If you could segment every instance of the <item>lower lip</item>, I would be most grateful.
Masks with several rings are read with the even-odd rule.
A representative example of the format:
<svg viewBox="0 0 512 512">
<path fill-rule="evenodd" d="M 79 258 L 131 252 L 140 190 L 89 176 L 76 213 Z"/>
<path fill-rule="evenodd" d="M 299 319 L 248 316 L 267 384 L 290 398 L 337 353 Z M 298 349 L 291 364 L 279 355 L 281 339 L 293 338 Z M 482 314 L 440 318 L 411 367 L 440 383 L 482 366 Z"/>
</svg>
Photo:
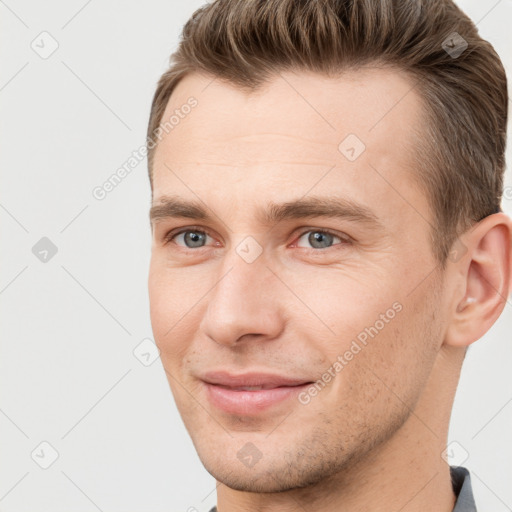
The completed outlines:
<svg viewBox="0 0 512 512">
<path fill-rule="evenodd" d="M 285 386 L 269 389 L 265 389 L 249 391 L 227 389 L 213 384 L 205 383 L 207 394 L 211 403 L 218 408 L 228 413 L 234 414 L 251 415 L 256 414 L 265 410 L 284 401 L 297 396 L 300 392 L 305 390 L 311 383 L 295 386 Z"/>
</svg>

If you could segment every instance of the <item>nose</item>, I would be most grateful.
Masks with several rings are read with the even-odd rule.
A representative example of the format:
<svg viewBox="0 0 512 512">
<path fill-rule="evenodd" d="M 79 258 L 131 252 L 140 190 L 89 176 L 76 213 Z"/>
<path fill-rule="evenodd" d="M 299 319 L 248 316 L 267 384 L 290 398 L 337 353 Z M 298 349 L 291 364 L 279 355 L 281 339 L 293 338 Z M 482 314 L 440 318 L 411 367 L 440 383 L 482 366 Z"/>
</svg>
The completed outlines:
<svg viewBox="0 0 512 512">
<path fill-rule="evenodd" d="M 278 337 L 284 326 L 285 320 L 279 298 L 280 287 L 279 281 L 268 267 L 262 254 L 256 261 L 247 262 L 234 251 L 230 258 L 225 260 L 222 266 L 222 272 L 216 278 L 216 283 L 208 296 L 208 304 L 200 325 L 200 330 L 208 337 L 220 344 L 233 347 L 251 339 L 269 340 Z"/>
</svg>

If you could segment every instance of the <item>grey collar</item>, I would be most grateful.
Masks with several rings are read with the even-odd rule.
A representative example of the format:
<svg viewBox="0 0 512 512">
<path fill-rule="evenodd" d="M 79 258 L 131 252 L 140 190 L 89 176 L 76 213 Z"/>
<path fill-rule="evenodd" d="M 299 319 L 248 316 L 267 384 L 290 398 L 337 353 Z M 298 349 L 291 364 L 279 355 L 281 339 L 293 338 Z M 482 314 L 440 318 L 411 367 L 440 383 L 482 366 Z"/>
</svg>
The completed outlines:
<svg viewBox="0 0 512 512">
<path fill-rule="evenodd" d="M 463 467 L 451 466 L 450 470 L 452 481 L 452 485 L 455 493 L 458 497 L 453 512 L 477 512 L 476 506 L 473 495 L 470 474 L 468 470 Z"/>
</svg>

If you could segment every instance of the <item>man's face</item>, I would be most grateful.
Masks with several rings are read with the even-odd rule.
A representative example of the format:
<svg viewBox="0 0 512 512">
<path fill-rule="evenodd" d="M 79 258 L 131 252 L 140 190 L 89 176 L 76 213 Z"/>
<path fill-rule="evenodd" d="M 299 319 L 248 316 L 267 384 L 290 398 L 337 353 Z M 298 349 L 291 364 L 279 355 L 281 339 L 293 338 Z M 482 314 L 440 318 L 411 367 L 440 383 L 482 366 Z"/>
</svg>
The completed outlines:
<svg viewBox="0 0 512 512">
<path fill-rule="evenodd" d="M 168 120 L 176 109 L 189 112 L 159 143 L 154 160 L 154 205 L 163 206 L 168 198 L 197 203 L 206 210 L 207 218 L 165 217 L 165 208 L 156 208 L 149 285 L 152 325 L 157 346 L 180 414 L 206 469 L 220 481 L 235 489 L 268 492 L 313 484 L 362 460 L 369 451 L 385 444 L 408 419 L 422 393 L 443 340 L 442 298 L 439 277 L 429 241 L 432 218 L 425 193 L 415 183 L 411 157 L 411 128 L 421 129 L 421 103 L 409 80 L 395 71 L 377 68 L 348 72 L 335 80 L 311 74 L 283 74 L 252 94 L 196 74 L 182 80 L 173 94 L 161 122 Z M 322 215 L 311 212 L 322 200 L 340 203 L 337 217 L 331 204 Z M 261 383 L 270 390 L 241 390 L 240 385 Z M 308 202 L 307 208 L 282 209 L 283 203 Z M 191 95 L 198 101 L 194 109 L 181 109 Z"/>
</svg>

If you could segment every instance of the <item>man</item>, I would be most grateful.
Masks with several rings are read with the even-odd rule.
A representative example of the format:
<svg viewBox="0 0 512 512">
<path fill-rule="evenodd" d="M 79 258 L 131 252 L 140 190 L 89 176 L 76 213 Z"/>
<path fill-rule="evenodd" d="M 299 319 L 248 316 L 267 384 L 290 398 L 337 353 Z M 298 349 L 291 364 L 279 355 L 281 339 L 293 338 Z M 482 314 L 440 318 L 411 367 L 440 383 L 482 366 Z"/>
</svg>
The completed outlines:
<svg viewBox="0 0 512 512">
<path fill-rule="evenodd" d="M 500 210 L 508 102 L 505 71 L 491 45 L 480 38 L 474 25 L 450 0 L 218 0 L 197 11 L 185 26 L 182 41 L 155 93 L 148 130 L 148 158 L 153 200 L 151 211 L 153 242 L 149 281 L 151 319 L 155 338 L 175 401 L 203 465 L 218 480 L 217 507 L 218 512 L 261 511 L 475 511 L 469 474 L 464 468 L 450 468 L 445 455 L 450 412 L 466 348 L 485 334 L 502 312 L 511 287 L 511 220 Z"/>
</svg>

